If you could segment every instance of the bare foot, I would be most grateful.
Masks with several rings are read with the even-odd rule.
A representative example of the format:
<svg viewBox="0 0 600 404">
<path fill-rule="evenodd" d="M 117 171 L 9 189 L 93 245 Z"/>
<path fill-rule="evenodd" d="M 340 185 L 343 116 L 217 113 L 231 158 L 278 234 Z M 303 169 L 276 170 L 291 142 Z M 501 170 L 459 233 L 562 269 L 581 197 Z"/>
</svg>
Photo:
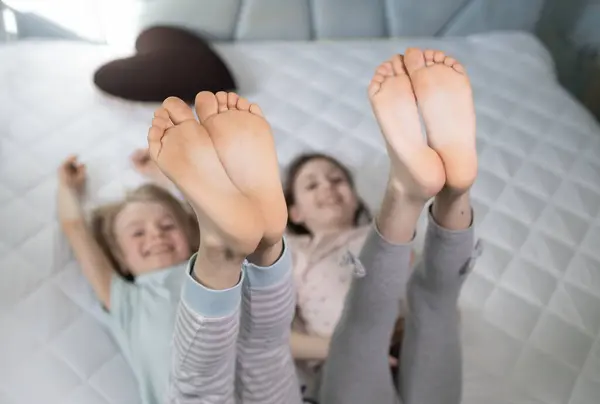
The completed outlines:
<svg viewBox="0 0 600 404">
<path fill-rule="evenodd" d="M 233 92 L 219 92 L 215 94 L 208 92 L 200 92 L 196 98 L 196 111 L 201 123 L 207 130 L 220 160 L 233 184 L 259 208 L 264 221 L 264 233 L 261 245 L 270 246 L 280 241 L 285 230 L 287 222 L 287 209 L 282 188 L 275 146 L 270 127 L 258 105 L 252 104 L 246 99 Z"/>
<path fill-rule="evenodd" d="M 404 60 L 424 121 L 427 131 L 428 143 L 440 156 L 446 172 L 446 187 L 452 190 L 460 192 L 468 190 L 476 178 L 477 168 L 475 117 L 471 86 L 463 66 L 443 52 L 430 50 L 423 51 L 419 49 L 411 48 L 406 51 Z"/>
<path fill-rule="evenodd" d="M 203 246 L 230 249 L 240 255 L 246 255 L 254 251 L 263 235 L 264 229 L 263 219 L 254 202 L 235 185 L 229 177 L 206 128 L 200 124 L 187 104 L 178 98 L 170 97 L 165 100 L 162 107 L 157 110 L 148 134 L 148 140 L 150 156 L 165 175 L 170 178 L 185 196 L 195 211 L 199 221 Z M 239 147 L 234 143 L 232 149 Z"/>
<path fill-rule="evenodd" d="M 428 146 L 422 134 L 417 106 L 410 79 L 405 69 L 402 55 L 396 55 L 390 60 L 385 62 L 379 66 L 369 86 L 368 91 L 373 110 L 385 138 L 392 168 L 390 181 L 404 192 L 419 199 L 425 200 L 437 194 L 445 183 L 444 168 L 438 154 Z"/>
</svg>

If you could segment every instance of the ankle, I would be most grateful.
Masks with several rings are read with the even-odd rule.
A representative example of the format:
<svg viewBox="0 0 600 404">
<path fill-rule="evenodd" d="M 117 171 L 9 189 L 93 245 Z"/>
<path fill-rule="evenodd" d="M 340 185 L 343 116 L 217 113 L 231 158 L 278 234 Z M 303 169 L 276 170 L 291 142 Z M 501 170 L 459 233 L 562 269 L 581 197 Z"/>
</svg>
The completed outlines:
<svg viewBox="0 0 600 404">
<path fill-rule="evenodd" d="M 409 187 L 403 186 L 405 185 L 393 179 L 390 179 L 387 184 L 385 193 L 386 197 L 391 198 L 404 206 L 411 207 L 418 207 L 422 208 L 427 202 L 428 198 L 416 192 L 412 192 Z"/>
<path fill-rule="evenodd" d="M 472 209 L 470 201 L 470 196 L 469 192 L 458 193 L 454 191 L 448 191 L 438 193 L 433 203 L 432 210 L 432 214 L 436 222 L 441 226 L 450 230 L 459 230 L 468 228 L 472 223 Z"/>
<path fill-rule="evenodd" d="M 470 192 L 470 187 L 464 189 L 460 189 L 454 188 L 448 186 L 444 186 L 436 196 L 435 199 L 440 201 L 449 202 L 451 203 L 458 200 L 464 199 L 468 199 Z"/>
<path fill-rule="evenodd" d="M 203 285 L 210 289 L 219 290 L 227 289 L 236 285 L 239 281 L 241 275 L 242 265 L 245 258 L 241 255 L 237 254 L 226 248 L 201 246 L 198 252 L 194 266 L 193 273 L 194 278 Z"/>
<path fill-rule="evenodd" d="M 249 262 L 261 267 L 268 267 L 273 265 L 281 256 L 283 252 L 283 238 L 280 241 L 272 245 L 264 246 L 259 244 L 259 245 L 255 251 L 247 257 Z"/>
<path fill-rule="evenodd" d="M 418 220 L 426 202 L 425 198 L 406 193 L 402 190 L 392 186 L 388 188 L 384 196 L 380 210 L 375 220 L 376 225 L 383 238 L 389 242 L 395 244 L 402 244 L 410 242 L 413 238 Z"/>
</svg>

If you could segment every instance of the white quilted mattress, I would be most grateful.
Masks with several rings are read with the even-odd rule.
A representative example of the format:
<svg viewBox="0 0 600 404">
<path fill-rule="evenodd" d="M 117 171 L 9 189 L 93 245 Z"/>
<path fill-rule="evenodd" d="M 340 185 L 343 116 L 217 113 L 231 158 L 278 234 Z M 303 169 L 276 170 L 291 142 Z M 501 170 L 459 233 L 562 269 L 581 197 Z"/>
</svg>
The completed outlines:
<svg viewBox="0 0 600 404">
<path fill-rule="evenodd" d="M 273 126 L 283 165 L 300 151 L 312 148 L 335 154 L 357 171 L 359 190 L 375 206 L 383 189 L 387 164 L 383 145 L 364 92 L 377 63 L 409 45 L 440 47 L 464 61 L 471 75 L 476 97 L 481 173 L 473 192 L 479 235 L 488 245 L 464 291 L 462 300 L 464 325 L 466 404 L 496 403 L 593 404 L 600 401 L 600 129 L 584 109 L 557 84 L 551 60 L 542 46 L 531 37 L 520 33 L 498 33 L 459 39 L 430 39 L 308 43 L 251 43 L 219 46 L 241 82 L 242 93 L 261 104 Z M 89 166 L 90 205 L 120 196 L 124 189 L 141 182 L 128 163 L 129 152 L 143 145 L 154 105 L 140 105 L 107 98 L 96 91 L 91 82 L 92 71 L 101 63 L 121 53 L 115 49 L 82 43 L 34 42 L 0 46 L 0 403 L 136 404 L 136 383 L 113 341 L 97 320 L 98 308 L 57 228 L 54 203 L 55 168 L 68 153 L 78 153 Z"/>
</svg>

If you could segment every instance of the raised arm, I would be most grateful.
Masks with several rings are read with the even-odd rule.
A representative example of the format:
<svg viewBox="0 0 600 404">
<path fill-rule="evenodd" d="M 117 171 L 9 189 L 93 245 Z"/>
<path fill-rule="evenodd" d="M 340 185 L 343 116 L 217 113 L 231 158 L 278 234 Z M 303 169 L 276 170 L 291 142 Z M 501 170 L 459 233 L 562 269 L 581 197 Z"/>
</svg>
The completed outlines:
<svg viewBox="0 0 600 404">
<path fill-rule="evenodd" d="M 78 162 L 76 156 L 71 156 L 64 161 L 59 169 L 59 174 L 57 202 L 60 225 L 86 278 L 90 283 L 97 297 L 108 311 L 110 307 L 110 291 L 111 277 L 114 273 L 114 269 L 109 259 L 104 253 L 94 237 L 91 230 L 86 222 L 81 204 L 81 197 L 84 189 L 86 177 L 86 170 L 84 165 Z"/>
</svg>

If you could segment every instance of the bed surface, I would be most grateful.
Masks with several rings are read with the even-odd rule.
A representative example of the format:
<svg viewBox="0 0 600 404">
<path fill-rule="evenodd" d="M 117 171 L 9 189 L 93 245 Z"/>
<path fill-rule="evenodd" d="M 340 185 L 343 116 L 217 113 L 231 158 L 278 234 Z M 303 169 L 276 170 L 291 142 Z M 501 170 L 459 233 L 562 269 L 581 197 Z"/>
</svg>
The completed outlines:
<svg viewBox="0 0 600 404">
<path fill-rule="evenodd" d="M 309 148 L 336 154 L 356 171 L 359 191 L 375 207 L 383 190 L 387 165 L 384 146 L 368 105 L 365 89 L 377 63 L 408 46 L 436 47 L 449 51 L 466 65 L 474 87 L 478 116 L 478 137 L 481 171 L 473 193 L 478 233 L 487 246 L 462 294 L 465 354 L 465 404 L 490 403 L 589 404 L 598 402 L 600 387 L 600 129 L 588 113 L 558 85 L 548 53 L 534 38 L 522 33 L 498 33 L 461 38 L 302 43 L 244 43 L 218 46 L 241 82 L 241 93 L 261 105 L 274 130 L 282 165 Z M 67 154 L 76 153 L 89 165 L 89 206 L 119 197 L 124 190 L 143 181 L 132 171 L 127 157 L 135 148 L 143 146 L 154 105 L 140 105 L 109 98 L 97 92 L 90 81 L 95 67 L 123 52 L 98 45 L 55 42 L 26 42 L 0 47 L 0 388 L 0 404 L 49 403 L 106 404 L 137 403 L 135 381 L 113 342 L 98 321 L 99 309 L 57 229 L 54 200 L 56 167 Z"/>
</svg>

